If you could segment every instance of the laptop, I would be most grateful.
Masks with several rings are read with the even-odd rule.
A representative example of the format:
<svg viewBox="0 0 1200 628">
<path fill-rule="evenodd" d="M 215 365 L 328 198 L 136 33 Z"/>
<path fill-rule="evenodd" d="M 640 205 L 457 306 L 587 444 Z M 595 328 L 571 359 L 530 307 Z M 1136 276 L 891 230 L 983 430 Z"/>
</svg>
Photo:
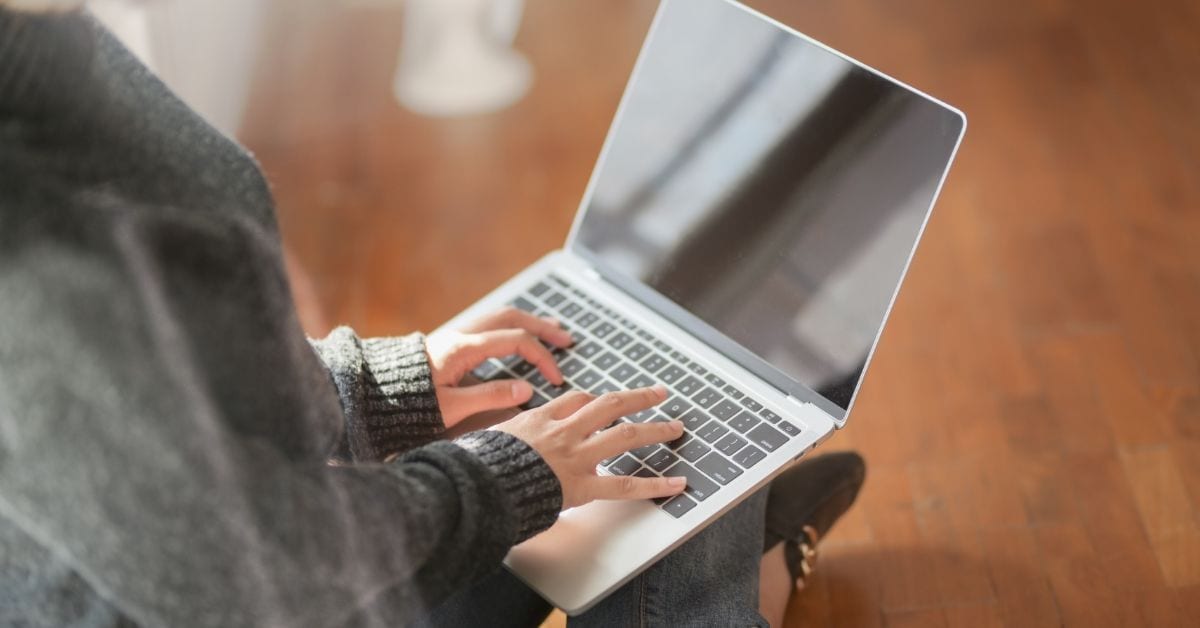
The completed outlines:
<svg viewBox="0 0 1200 628">
<path fill-rule="evenodd" d="M 517 356 L 486 362 L 473 373 L 479 379 L 524 378 L 535 386 L 532 408 L 574 388 L 599 393 L 662 383 L 671 395 L 661 406 L 621 419 L 625 421 L 683 420 L 686 434 L 676 442 L 642 448 L 603 462 L 601 474 L 686 475 L 689 488 L 671 500 L 599 501 L 563 512 L 553 527 L 510 550 L 506 567 L 568 615 L 583 612 L 702 529 L 843 427 L 904 274 L 966 127 L 963 113 L 731 0 L 663 0 L 654 19 L 564 247 L 543 257 L 446 324 L 449 328 L 509 304 L 537 314 L 556 316 L 577 337 L 574 346 L 556 353 L 567 383 L 556 388 Z"/>
</svg>

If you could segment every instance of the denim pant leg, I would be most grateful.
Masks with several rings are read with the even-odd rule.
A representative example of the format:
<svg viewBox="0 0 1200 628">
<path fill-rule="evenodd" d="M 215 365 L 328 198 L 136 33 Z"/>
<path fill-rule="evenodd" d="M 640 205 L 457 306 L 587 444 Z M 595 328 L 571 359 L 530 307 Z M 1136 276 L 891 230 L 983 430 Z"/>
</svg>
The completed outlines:
<svg viewBox="0 0 1200 628">
<path fill-rule="evenodd" d="M 767 626 L 758 611 L 759 591 L 758 580 L 767 493 L 765 488 L 749 498 L 660 561 L 582 615 L 570 619 L 570 626 L 596 626 L 605 628 L 629 626 L 651 627 L 662 626 Z M 551 611 L 551 605 L 503 568 L 474 585 L 457 593 L 432 612 L 419 626 L 490 626 L 537 627 Z"/>
<path fill-rule="evenodd" d="M 708 626 L 768 626 L 767 622 L 759 613 L 759 579 L 767 489 L 762 489 L 586 613 L 570 620 L 570 627 L 583 626 L 611 627 L 618 626 L 657 627 Z"/>
</svg>

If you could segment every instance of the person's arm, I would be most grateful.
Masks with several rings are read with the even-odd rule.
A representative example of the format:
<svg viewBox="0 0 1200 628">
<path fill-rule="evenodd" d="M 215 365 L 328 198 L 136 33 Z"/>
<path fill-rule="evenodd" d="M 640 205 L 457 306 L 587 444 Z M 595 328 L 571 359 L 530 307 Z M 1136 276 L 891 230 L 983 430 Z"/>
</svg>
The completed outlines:
<svg viewBox="0 0 1200 628">
<path fill-rule="evenodd" d="M 133 313 L 108 306 L 115 297 L 155 304 L 157 286 L 145 286 L 142 295 L 124 294 L 121 280 L 63 258 L 21 275 L 11 265 L 0 276 L 0 511 L 80 573 L 97 591 L 134 619 L 147 625 L 237 626 L 242 625 L 333 626 L 374 603 L 374 596 L 387 589 L 392 606 L 375 610 L 388 616 L 411 617 L 497 565 L 511 545 L 550 525 L 559 511 L 562 496 L 553 471 L 524 441 L 502 432 L 474 433 L 456 442 L 438 442 L 412 451 L 392 463 L 329 468 L 322 459 L 299 460 L 264 439 L 238 433 L 221 415 L 223 400 L 214 398 L 190 357 L 193 348 L 175 333 L 180 322 L 162 310 L 133 327 L 120 318 Z"/>
<path fill-rule="evenodd" d="M 476 413 L 515 407 L 530 399 L 533 388 L 523 380 L 503 380 L 468 386 L 460 385 L 467 373 L 488 358 L 519 355 L 536 366 L 550 382 L 562 383 L 562 375 L 547 346 L 569 347 L 572 337 L 553 318 L 540 318 L 514 308 L 504 308 L 471 322 L 456 330 L 442 331 L 427 343 L 423 335 L 361 339 L 349 327 L 340 327 L 323 339 L 310 341 L 335 383 L 345 419 L 343 436 L 332 457 L 338 462 L 377 461 L 445 436 L 447 429 Z"/>
<path fill-rule="evenodd" d="M 443 437 L 446 429 L 438 405 L 423 336 L 418 334 L 400 337 L 361 339 L 349 327 L 339 327 L 325 338 L 309 340 L 330 373 L 345 416 L 343 436 L 333 456 L 339 462 L 380 461 L 392 454 L 405 451 Z"/>
</svg>

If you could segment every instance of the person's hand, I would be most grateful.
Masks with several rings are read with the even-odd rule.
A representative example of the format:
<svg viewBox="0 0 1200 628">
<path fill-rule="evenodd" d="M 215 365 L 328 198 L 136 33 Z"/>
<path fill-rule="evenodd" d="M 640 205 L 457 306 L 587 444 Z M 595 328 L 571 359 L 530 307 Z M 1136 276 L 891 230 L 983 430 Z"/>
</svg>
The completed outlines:
<svg viewBox="0 0 1200 628">
<path fill-rule="evenodd" d="M 562 383 L 562 375 L 553 356 L 539 339 L 558 347 L 566 347 L 572 344 L 572 336 L 553 318 L 540 318 L 515 308 L 509 307 L 483 317 L 457 330 L 434 333 L 425 340 L 439 407 L 448 429 L 471 415 L 489 410 L 515 407 L 529 400 L 532 394 L 531 384 L 521 380 L 498 380 L 470 386 L 460 386 L 464 376 L 488 358 L 517 354 L 537 367 L 546 379 L 557 386 Z"/>
<path fill-rule="evenodd" d="M 599 476 L 595 468 L 600 461 L 639 447 L 678 439 L 684 431 L 681 421 L 612 424 L 619 418 L 659 404 L 667 398 L 666 390 L 660 386 L 605 394 L 598 397 L 579 391 L 568 393 L 540 407 L 527 411 L 495 427 L 523 440 L 539 453 L 556 475 L 561 485 L 564 509 L 582 505 L 597 499 L 639 499 L 672 496 L 681 492 L 687 483 L 683 477 L 659 478 L 642 478 L 630 476 Z"/>
</svg>

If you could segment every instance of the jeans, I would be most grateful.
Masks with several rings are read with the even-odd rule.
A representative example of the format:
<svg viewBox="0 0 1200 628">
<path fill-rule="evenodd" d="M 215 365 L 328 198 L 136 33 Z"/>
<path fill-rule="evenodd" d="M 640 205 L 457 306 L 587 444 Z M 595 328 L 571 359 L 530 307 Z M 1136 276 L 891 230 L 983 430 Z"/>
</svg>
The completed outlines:
<svg viewBox="0 0 1200 628">
<path fill-rule="evenodd" d="M 762 489 L 585 613 L 569 620 L 570 626 L 643 626 L 768 626 L 759 613 L 759 575 L 767 491 Z M 491 575 L 454 595 L 437 608 L 419 625 L 445 627 L 474 626 L 537 627 L 552 610 L 552 606 L 504 568 Z"/>
</svg>

